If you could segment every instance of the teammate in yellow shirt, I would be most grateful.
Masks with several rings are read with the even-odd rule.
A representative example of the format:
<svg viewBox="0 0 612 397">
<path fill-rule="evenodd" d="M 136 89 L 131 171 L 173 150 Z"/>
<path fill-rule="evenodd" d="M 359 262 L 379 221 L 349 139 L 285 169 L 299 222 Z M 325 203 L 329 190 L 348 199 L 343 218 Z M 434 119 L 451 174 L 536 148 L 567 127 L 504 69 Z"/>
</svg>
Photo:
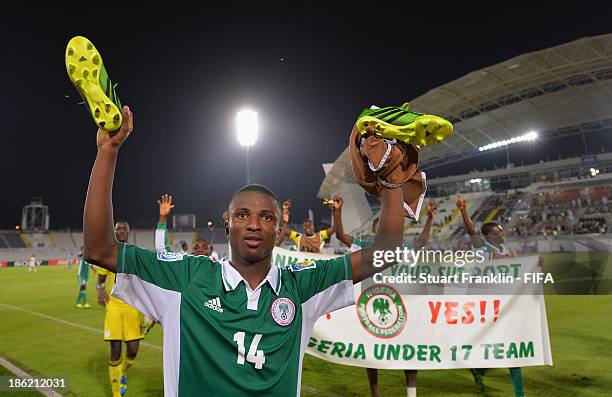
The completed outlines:
<svg viewBox="0 0 612 397">
<path fill-rule="evenodd" d="M 135 360 L 139 347 L 139 341 L 144 338 L 143 325 L 143 316 L 140 312 L 113 296 L 109 296 L 115 282 L 115 274 L 103 268 L 99 268 L 98 275 L 98 303 L 106 307 L 106 312 L 104 324 L 104 340 L 110 342 L 109 375 L 113 397 L 123 396 L 126 392 L 127 386 L 126 372 Z M 118 242 L 127 242 L 129 234 L 129 224 L 124 221 L 120 221 L 115 224 L 115 234 Z M 122 342 L 126 343 L 126 353 L 122 356 Z"/>
<path fill-rule="evenodd" d="M 291 206 L 291 200 L 289 199 L 283 203 L 283 210 L 282 217 L 283 225 L 280 236 L 277 241 L 277 245 L 280 245 L 287 234 L 297 247 L 298 251 L 303 252 L 320 253 L 324 246 L 325 242 L 335 231 L 333 227 L 314 232 L 314 225 L 311 219 L 305 219 L 303 222 L 303 234 L 297 232 L 288 226 L 289 216 L 289 209 Z"/>
</svg>

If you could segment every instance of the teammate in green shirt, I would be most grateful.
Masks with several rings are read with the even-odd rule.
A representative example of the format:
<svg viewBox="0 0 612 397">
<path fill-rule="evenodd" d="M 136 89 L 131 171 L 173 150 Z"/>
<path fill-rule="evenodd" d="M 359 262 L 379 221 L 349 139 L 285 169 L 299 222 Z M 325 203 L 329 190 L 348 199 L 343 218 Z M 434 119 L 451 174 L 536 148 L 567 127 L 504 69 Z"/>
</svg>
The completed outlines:
<svg viewBox="0 0 612 397">
<path fill-rule="evenodd" d="M 77 276 L 79 284 L 79 291 L 76 302 L 76 308 L 89 308 L 92 306 L 87 302 L 86 293 L 87 285 L 88 285 L 90 265 L 83 259 L 82 253 L 78 255 L 78 265 Z"/>
<path fill-rule="evenodd" d="M 355 252 L 371 245 L 373 241 L 373 237 L 377 232 L 379 218 L 374 219 L 372 226 L 372 235 L 363 235 L 354 237 L 344 232 L 342 218 L 342 212 L 343 200 L 340 195 L 336 195 L 333 199 L 333 206 L 334 224 L 337 234 L 337 238 L 343 242 L 348 247 L 351 252 Z M 432 225 L 438 209 L 436 204 L 432 202 L 428 202 L 426 207 L 427 213 L 427 219 L 420 235 L 412 243 L 406 241 L 403 245 L 409 249 L 417 250 L 425 246 L 430 236 Z M 416 397 L 417 370 L 404 370 L 407 388 L 407 397 Z M 380 397 L 378 382 L 378 370 L 373 368 L 366 368 L 371 396 L 376 397 Z"/>
<path fill-rule="evenodd" d="M 466 200 L 457 192 L 457 200 L 456 204 L 461 214 L 467 232 L 471 239 L 473 248 L 482 252 L 487 260 L 491 260 L 517 257 L 515 251 L 505 245 L 506 239 L 505 233 L 501 225 L 496 222 L 485 222 L 481 227 L 481 232 L 477 230 L 468 212 Z M 522 372 L 520 367 L 509 368 L 510 375 L 515 395 L 515 397 L 525 397 L 523 389 Z M 470 369 L 477 385 L 484 391 L 484 378 L 487 370 L 483 368 Z"/>
<path fill-rule="evenodd" d="M 315 321 L 322 315 L 354 303 L 353 285 L 383 269 L 372 266 L 374 250 L 393 250 L 400 246 L 403 232 L 403 198 L 401 189 L 384 189 L 381 194 L 382 211 L 377 237 L 372 247 L 332 260 L 310 261 L 281 268 L 271 266 L 272 252 L 279 234 L 281 212 L 275 194 L 261 185 L 249 185 L 235 193 L 229 203 L 226 233 L 230 242 L 232 262 L 213 263 L 209 258 L 162 251 L 156 253 L 118 242 L 113 232 L 112 187 L 116 161 L 120 146 L 133 130 L 133 115 L 125 105 L 120 130 L 110 133 L 100 129 L 97 135 L 98 151 L 91 175 L 84 211 L 85 259 L 118 274 L 114 294 L 162 323 L 164 330 L 164 396 L 299 396 L 302 360 Z"/>
<path fill-rule="evenodd" d="M 172 201 L 172 195 L 165 194 L 157 201 L 159 208 L 159 218 L 155 234 L 155 249 L 158 251 L 172 251 L 172 250 L 168 243 L 167 222 L 169 214 L 175 206 Z M 213 246 L 206 240 L 199 238 L 194 241 L 191 254 L 194 255 L 202 255 L 211 257 Z"/>
</svg>

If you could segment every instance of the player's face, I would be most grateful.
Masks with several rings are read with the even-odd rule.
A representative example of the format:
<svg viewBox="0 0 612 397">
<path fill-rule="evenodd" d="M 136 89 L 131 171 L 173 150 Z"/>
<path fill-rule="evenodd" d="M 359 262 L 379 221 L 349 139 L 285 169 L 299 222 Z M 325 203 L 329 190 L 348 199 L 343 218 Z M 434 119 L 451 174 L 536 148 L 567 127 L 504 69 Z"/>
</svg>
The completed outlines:
<svg viewBox="0 0 612 397">
<path fill-rule="evenodd" d="M 271 255 L 273 249 L 280 230 L 280 216 L 277 203 L 272 197 L 264 193 L 248 191 L 239 193 L 230 204 L 229 213 L 229 239 L 233 257 L 239 257 L 249 264 L 255 263 Z"/>
<path fill-rule="evenodd" d="M 505 243 L 505 234 L 501 226 L 497 226 L 493 228 L 492 228 L 487 237 L 490 243 L 495 244 L 501 244 Z"/>
<path fill-rule="evenodd" d="M 196 240 L 193 247 L 192 254 L 195 255 L 201 255 L 210 256 L 211 254 L 211 248 L 207 241 L 203 240 Z"/>
<path fill-rule="evenodd" d="M 127 242 L 129 234 L 129 226 L 124 223 L 120 223 L 116 225 L 115 231 L 116 237 L 119 242 Z"/>
<path fill-rule="evenodd" d="M 314 227 L 312 222 L 307 220 L 303 222 L 303 226 L 304 234 L 308 235 L 309 236 L 313 234 L 314 234 Z"/>
</svg>

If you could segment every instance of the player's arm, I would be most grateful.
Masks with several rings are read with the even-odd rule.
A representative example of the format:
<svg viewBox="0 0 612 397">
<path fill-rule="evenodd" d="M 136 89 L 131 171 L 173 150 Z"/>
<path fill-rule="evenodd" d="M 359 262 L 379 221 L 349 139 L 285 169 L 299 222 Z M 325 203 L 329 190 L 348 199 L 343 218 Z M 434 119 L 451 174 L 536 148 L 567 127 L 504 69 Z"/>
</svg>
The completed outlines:
<svg viewBox="0 0 612 397">
<path fill-rule="evenodd" d="M 473 245 L 476 247 L 480 247 L 483 243 L 480 237 L 480 233 L 476 228 L 471 219 L 468 212 L 466 200 L 457 192 L 457 207 L 460 211 L 461 215 L 463 219 L 464 225 L 469 235 L 472 240 Z"/>
<path fill-rule="evenodd" d="M 155 247 L 158 252 L 164 250 L 169 251 L 171 250 L 168 243 L 167 223 L 168 217 L 172 209 L 175 207 L 172 203 L 172 196 L 167 194 L 162 195 L 160 200 L 157 201 L 159 208 L 159 218 L 155 234 Z"/>
<path fill-rule="evenodd" d="M 98 304 L 102 306 L 106 306 L 107 302 L 108 304 L 109 297 L 105 289 L 105 283 L 107 275 L 105 272 L 101 271 L 98 275 L 98 279 L 97 283 L 96 288 L 98 292 Z"/>
<path fill-rule="evenodd" d="M 83 224 L 84 246 L 84 256 L 86 261 L 115 272 L 117 268 L 118 243 L 115 237 L 113 223 L 112 188 L 118 151 L 121 145 L 133 130 L 133 116 L 128 107 L 124 106 L 122 110 L 123 120 L 121 127 L 115 132 L 109 133 L 99 128 L 97 134 L 97 144 L 98 150 L 90 178 L 86 199 Z"/>
<path fill-rule="evenodd" d="M 291 199 L 287 199 L 282 205 L 282 215 L 281 222 L 282 224 L 281 231 L 277 239 L 276 246 L 280 246 L 284 241 L 285 237 L 289 236 L 293 236 L 295 232 L 288 225 L 289 221 L 289 217 L 290 213 L 289 210 L 291 206 Z"/>
<path fill-rule="evenodd" d="M 431 231 L 434 218 L 437 214 L 438 208 L 436 204 L 430 201 L 429 201 L 426 208 L 427 210 L 427 218 L 425 224 L 421 233 L 414 241 L 413 248 L 417 250 L 425 246 L 430 236 Z"/>
<path fill-rule="evenodd" d="M 296 232 L 287 225 L 283 225 L 280 233 L 277 240 L 277 246 L 280 246 L 283 242 L 286 237 L 294 235 Z"/>
<path fill-rule="evenodd" d="M 333 210 L 333 216 L 335 232 L 337 233 L 336 237 L 346 245 L 346 246 L 351 247 L 353 243 L 353 237 L 345 233 L 343 226 L 342 217 L 342 212 L 343 200 L 341 196 L 337 195 L 333 198 L 334 209 Z"/>
<path fill-rule="evenodd" d="M 402 246 L 404 226 L 404 217 L 403 194 L 401 188 L 396 188 L 392 189 L 384 188 L 381 193 L 380 197 L 381 205 L 381 213 L 378 230 L 372 246 L 350 254 L 353 282 L 357 283 L 367 278 L 393 264 L 394 263 L 384 263 L 382 267 L 375 267 L 373 263 L 374 251 L 394 251 Z"/>
</svg>

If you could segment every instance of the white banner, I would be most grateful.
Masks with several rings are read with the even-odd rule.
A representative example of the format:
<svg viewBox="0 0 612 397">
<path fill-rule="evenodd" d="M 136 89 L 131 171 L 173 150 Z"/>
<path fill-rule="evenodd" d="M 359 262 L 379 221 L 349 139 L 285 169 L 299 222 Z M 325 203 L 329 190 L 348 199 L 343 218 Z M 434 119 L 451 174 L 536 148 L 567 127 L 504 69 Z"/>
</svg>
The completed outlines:
<svg viewBox="0 0 612 397">
<path fill-rule="evenodd" d="M 428 295 L 426 286 L 419 286 L 419 296 L 400 293 L 403 289 L 396 284 L 378 284 L 370 281 L 367 286 L 355 285 L 356 305 L 339 310 L 322 317 L 316 323 L 306 352 L 326 360 L 341 364 L 372 368 L 405 369 L 500 368 L 540 365 L 552 365 L 552 360 L 544 299 L 542 294 L 469 295 L 466 288 L 445 288 L 445 295 L 440 287 L 437 295 Z M 470 274 L 493 275 L 497 269 L 503 269 L 520 283 L 539 271 L 537 256 L 500 260 L 469 266 L 463 270 Z M 309 259 L 330 259 L 331 255 L 302 253 L 276 248 L 273 255 L 273 263 L 277 266 Z M 402 265 L 387 269 L 383 275 L 397 275 L 403 272 L 439 274 L 424 266 L 411 267 Z"/>
</svg>

